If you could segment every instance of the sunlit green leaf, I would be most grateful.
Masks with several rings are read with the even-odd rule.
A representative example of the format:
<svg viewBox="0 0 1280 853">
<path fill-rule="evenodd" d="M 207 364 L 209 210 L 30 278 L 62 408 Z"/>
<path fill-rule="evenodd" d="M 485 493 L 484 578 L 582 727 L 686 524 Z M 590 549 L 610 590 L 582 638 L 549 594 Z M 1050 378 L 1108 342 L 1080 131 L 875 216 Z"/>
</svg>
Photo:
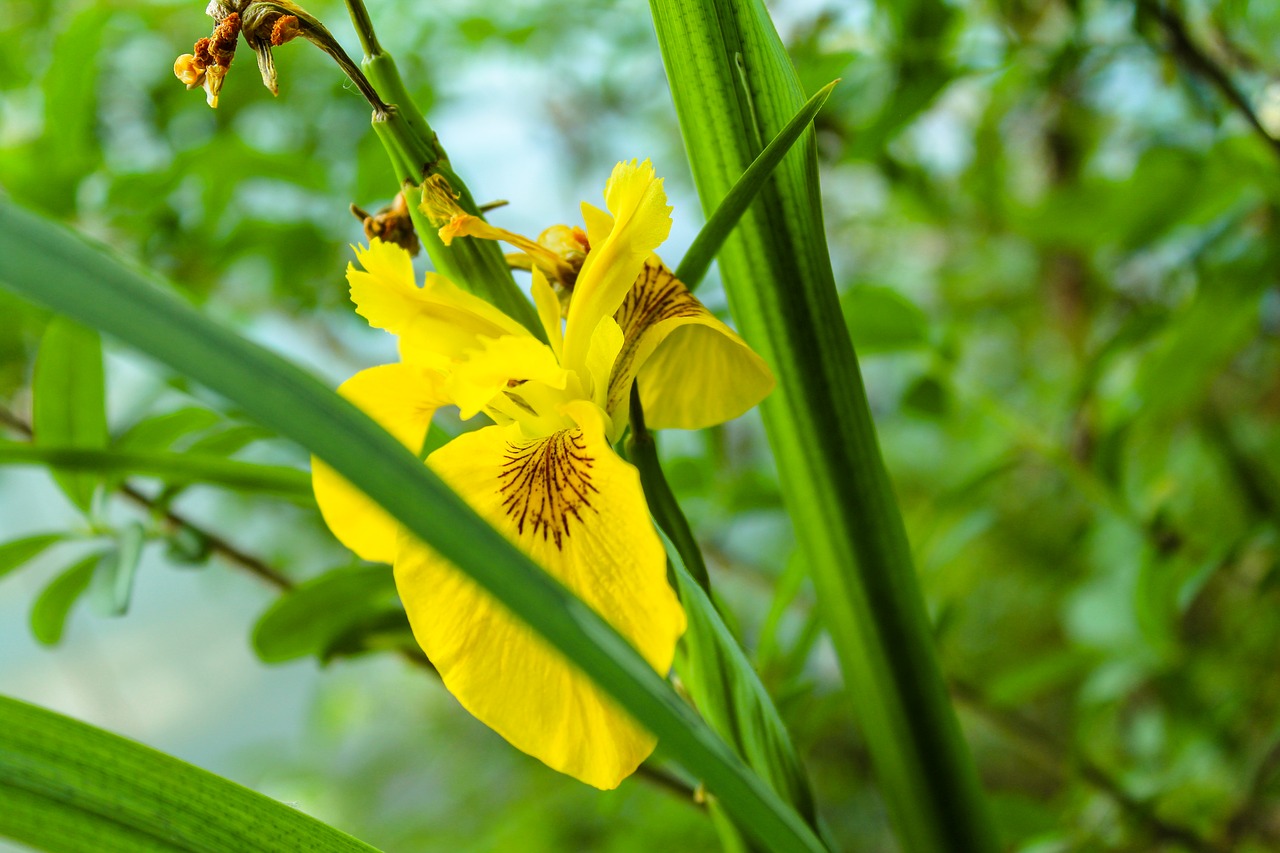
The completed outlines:
<svg viewBox="0 0 1280 853">
<path fill-rule="evenodd" d="M 81 853 L 148 851 L 168 853 L 225 853 L 229 851 L 265 851 L 309 853 L 371 853 L 374 849 L 293 808 L 157 751 L 61 715 L 0 696 L 0 825 L 0 835 L 43 849 Z"/>
</svg>

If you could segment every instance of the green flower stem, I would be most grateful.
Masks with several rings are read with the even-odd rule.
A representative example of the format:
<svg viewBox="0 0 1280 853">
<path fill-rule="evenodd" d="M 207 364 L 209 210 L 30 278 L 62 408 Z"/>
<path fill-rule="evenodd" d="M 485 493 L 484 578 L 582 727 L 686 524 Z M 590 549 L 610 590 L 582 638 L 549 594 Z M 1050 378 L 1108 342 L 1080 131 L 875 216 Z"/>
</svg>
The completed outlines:
<svg viewBox="0 0 1280 853">
<path fill-rule="evenodd" d="M 374 113 L 373 128 L 388 148 L 399 183 L 420 186 L 426 178 L 436 174 L 443 176 L 458 195 L 458 203 L 466 212 L 478 216 L 482 215 L 468 188 L 450 166 L 447 156 L 436 135 L 409 94 L 392 56 L 381 47 L 363 0 L 348 0 L 348 8 L 365 53 L 361 66 L 381 97 L 391 105 L 389 110 Z M 437 271 L 446 277 L 480 296 L 523 325 L 542 341 L 546 338 L 533 306 L 517 285 L 497 242 L 462 236 L 447 246 L 438 238 L 436 226 L 429 222 L 412 199 L 406 199 L 419 237 Z"/>
<path fill-rule="evenodd" d="M 882 792 L 904 849 L 914 851 L 995 851 L 998 844 L 975 771 L 942 678 L 901 515 L 880 452 L 860 372 L 840 308 L 823 232 L 815 138 L 809 131 L 785 158 L 718 254 L 730 303 L 742 333 L 773 367 L 779 386 L 761 407 L 785 497 L 877 774 Z M 805 100 L 795 71 L 761 0 L 651 0 L 651 8 L 694 177 L 705 210 L 710 216 L 769 140 L 793 117 Z"/>
<path fill-rule="evenodd" d="M 630 401 L 630 432 L 626 446 L 628 458 L 639 470 L 643 490 L 651 513 L 659 526 L 671 541 L 689 573 L 704 591 L 711 595 L 710 580 L 701 551 L 690 526 L 662 471 L 653 434 L 646 427 L 637 384 L 633 382 Z"/>
</svg>

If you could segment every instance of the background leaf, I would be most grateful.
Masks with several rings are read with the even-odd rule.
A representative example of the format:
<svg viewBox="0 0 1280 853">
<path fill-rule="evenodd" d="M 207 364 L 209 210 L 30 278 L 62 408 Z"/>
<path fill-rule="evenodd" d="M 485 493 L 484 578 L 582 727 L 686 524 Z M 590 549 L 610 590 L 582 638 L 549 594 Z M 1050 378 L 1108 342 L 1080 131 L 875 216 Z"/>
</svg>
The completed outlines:
<svg viewBox="0 0 1280 853">
<path fill-rule="evenodd" d="M 49 646 L 58 644 L 63 636 L 65 625 L 71 609 L 88 588 L 102 555 L 96 552 L 82 558 L 63 571 L 48 584 L 33 603 L 30 614 L 30 624 L 33 636 L 42 644 Z"/>
<path fill-rule="evenodd" d="M 105 406 L 105 383 L 100 339 L 97 332 L 64 318 L 54 318 L 49 324 L 42 341 L 33 382 L 33 418 L 34 440 L 38 445 L 90 449 L 105 448 L 108 442 Z M 89 510 L 95 489 L 101 478 L 93 475 L 54 470 L 53 476 L 69 499 L 84 512 Z"/>
</svg>

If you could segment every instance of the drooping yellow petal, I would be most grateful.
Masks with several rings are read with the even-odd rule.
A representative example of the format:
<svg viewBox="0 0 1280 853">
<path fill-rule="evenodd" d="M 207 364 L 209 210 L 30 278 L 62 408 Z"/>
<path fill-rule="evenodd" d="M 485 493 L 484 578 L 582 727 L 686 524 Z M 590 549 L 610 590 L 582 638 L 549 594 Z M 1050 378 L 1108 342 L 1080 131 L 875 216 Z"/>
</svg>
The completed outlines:
<svg viewBox="0 0 1280 853">
<path fill-rule="evenodd" d="M 428 273 L 423 288 L 415 285 L 410 255 L 399 246 L 374 239 L 367 250 L 356 246 L 357 258 L 365 270 L 349 265 L 347 276 L 357 313 L 366 318 L 373 327 L 387 330 L 399 337 L 401 353 L 405 360 L 440 368 L 461 356 L 464 351 L 475 346 L 479 336 L 495 338 L 505 335 L 528 335 L 523 327 L 484 300 L 463 290 L 441 276 Z"/>
<path fill-rule="evenodd" d="M 621 304 L 649 256 L 668 236 L 671 226 L 671 209 L 667 204 L 662 180 L 656 177 L 651 162 L 618 163 L 605 190 L 606 203 L 613 219 L 606 237 L 598 236 L 603 223 L 598 214 L 588 214 L 584 205 L 591 249 L 578 275 L 567 318 L 564 346 L 564 365 L 571 369 L 582 371 L 590 345 L 590 339 L 602 318 L 612 316 Z"/>
<path fill-rule="evenodd" d="M 626 418 L 631 383 L 637 376 L 647 424 L 653 428 L 701 429 L 735 418 L 759 403 L 774 388 L 774 378 L 767 364 L 736 333 L 712 315 L 656 257 L 650 259 L 616 316 L 626 341 L 614 366 L 606 408 L 617 422 Z"/>
<path fill-rule="evenodd" d="M 582 423 L 539 440 L 527 440 L 513 427 L 490 427 L 461 436 L 431 455 L 428 463 L 484 517 L 618 629 L 659 673 L 667 672 L 686 618 L 666 580 L 665 554 L 650 521 L 636 470 L 617 456 L 605 440 L 602 413 L 585 402 L 574 408 Z M 560 655 L 458 570 L 407 534 L 402 534 L 395 566 L 397 585 L 418 642 L 441 674 L 444 683 L 465 708 L 516 746 L 556 769 L 602 789 L 614 788 L 650 754 L 656 740 Z"/>
<path fill-rule="evenodd" d="M 358 373 L 338 388 L 338 392 L 375 420 L 403 444 L 416 453 L 421 448 L 435 410 L 445 402 L 441 393 L 442 377 L 433 371 L 409 364 L 391 364 L 368 369 Z M 397 523 L 377 505 L 321 461 L 312 457 L 312 483 L 317 502 L 327 526 L 344 545 L 366 560 L 390 563 L 394 559 Z"/>
</svg>

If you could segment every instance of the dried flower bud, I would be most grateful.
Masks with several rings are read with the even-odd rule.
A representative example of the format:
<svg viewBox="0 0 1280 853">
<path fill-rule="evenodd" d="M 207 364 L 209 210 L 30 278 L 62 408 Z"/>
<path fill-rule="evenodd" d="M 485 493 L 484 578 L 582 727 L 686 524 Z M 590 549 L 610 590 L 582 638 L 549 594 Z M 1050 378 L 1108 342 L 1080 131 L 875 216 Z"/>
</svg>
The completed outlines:
<svg viewBox="0 0 1280 853">
<path fill-rule="evenodd" d="M 392 204 L 379 210 L 377 214 L 371 215 L 355 205 L 351 205 L 351 211 L 362 223 L 365 236 L 371 240 L 375 238 L 398 245 L 415 257 L 420 251 L 420 242 L 413 225 L 408 206 L 403 193 L 396 196 Z"/>
</svg>

